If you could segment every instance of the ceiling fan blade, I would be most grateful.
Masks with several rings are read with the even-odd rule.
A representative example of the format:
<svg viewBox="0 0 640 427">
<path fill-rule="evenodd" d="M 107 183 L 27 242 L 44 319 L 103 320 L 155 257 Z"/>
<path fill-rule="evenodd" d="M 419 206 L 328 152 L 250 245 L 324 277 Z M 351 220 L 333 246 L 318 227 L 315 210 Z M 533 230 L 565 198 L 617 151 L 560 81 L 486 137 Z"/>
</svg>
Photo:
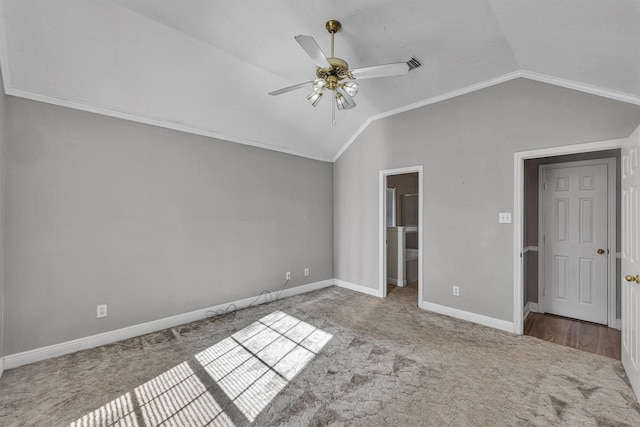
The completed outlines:
<svg viewBox="0 0 640 427">
<path fill-rule="evenodd" d="M 316 65 L 322 68 L 330 68 L 331 66 L 327 59 L 325 55 L 313 37 L 309 36 L 301 35 L 297 35 L 295 39 L 305 51 L 310 58 L 314 61 Z"/>
<path fill-rule="evenodd" d="M 347 105 L 343 108 L 346 110 L 353 109 L 356 105 L 356 104 L 354 100 L 342 87 L 338 87 L 336 90 L 340 93 L 347 102 Z"/>
<path fill-rule="evenodd" d="M 378 65 L 354 69 L 350 73 L 354 79 L 362 79 L 384 77 L 402 75 L 408 73 L 409 69 L 409 65 L 405 62 L 399 62 L 390 64 Z"/>
<path fill-rule="evenodd" d="M 297 84 L 272 91 L 267 94 L 274 96 L 275 96 L 288 92 L 302 88 L 306 87 L 312 84 L 312 81 L 306 81 Z"/>
</svg>

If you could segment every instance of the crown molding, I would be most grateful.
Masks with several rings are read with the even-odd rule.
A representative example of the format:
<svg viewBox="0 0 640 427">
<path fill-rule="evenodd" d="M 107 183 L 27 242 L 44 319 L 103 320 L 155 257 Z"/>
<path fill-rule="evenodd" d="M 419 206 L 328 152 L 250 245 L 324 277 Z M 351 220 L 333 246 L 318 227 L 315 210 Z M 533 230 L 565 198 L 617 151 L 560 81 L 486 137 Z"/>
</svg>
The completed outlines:
<svg viewBox="0 0 640 427">
<path fill-rule="evenodd" d="M 351 145 L 369 126 L 372 122 L 460 96 L 519 78 L 524 78 L 599 96 L 623 102 L 640 105 L 640 97 L 610 90 L 569 80 L 523 70 L 509 73 L 453 91 L 371 116 L 366 120 L 341 148 L 333 158 L 325 158 L 271 145 L 256 141 L 239 138 L 197 128 L 184 124 L 147 116 L 120 111 L 97 105 L 44 95 L 12 87 L 4 42 L 4 27 L 0 25 L 0 63 L 3 76 L 5 93 L 8 95 L 107 116 L 188 133 L 246 145 L 324 162 L 336 162 Z M 2 7 L 0 1 L 0 16 L 2 12 Z"/>
<path fill-rule="evenodd" d="M 149 125 L 232 142 L 305 158 L 326 162 L 332 162 L 331 158 L 327 158 L 311 155 L 293 150 L 268 144 L 263 142 L 240 138 L 194 127 L 189 125 L 161 118 L 153 118 L 142 114 L 116 110 L 108 107 L 88 102 L 81 102 L 15 88 L 12 82 L 9 63 L 6 28 L 6 18 L 4 2 L 0 0 L 0 69 L 2 73 L 2 79 L 4 86 L 4 93 L 8 95 L 51 104 L 83 111 L 136 122 Z"/>
<path fill-rule="evenodd" d="M 414 103 L 377 114 L 367 118 L 364 122 L 332 158 L 319 157 L 258 141 L 240 138 L 194 127 L 183 123 L 178 123 L 165 119 L 146 116 L 142 114 L 126 112 L 87 102 L 80 102 L 19 89 L 13 86 L 10 71 L 8 54 L 4 4 L 0 0 L 0 64 L 4 85 L 4 92 L 8 95 L 56 105 L 141 123 L 241 144 L 324 162 L 335 162 L 368 127 L 372 122 L 470 93 L 518 78 L 525 78 L 536 81 L 583 92 L 631 104 L 640 105 L 640 96 L 612 90 L 592 85 L 535 72 L 524 70 L 518 70 Z"/>
<path fill-rule="evenodd" d="M 336 162 L 349 147 L 367 128 L 372 122 L 378 120 L 437 103 L 462 95 L 466 94 L 495 85 L 509 81 L 514 79 L 520 77 L 520 72 L 516 71 L 502 75 L 492 79 L 481 82 L 459 89 L 414 103 L 371 116 L 365 122 L 337 153 L 331 161 Z"/>
<path fill-rule="evenodd" d="M 331 158 L 324 158 L 311 155 L 282 147 L 279 147 L 257 141 L 240 138 L 211 131 L 201 129 L 181 123 L 173 122 L 165 119 L 149 117 L 136 113 L 130 113 L 112 109 L 107 107 L 85 102 L 78 102 L 66 99 L 36 93 L 19 89 L 12 87 L 5 82 L 5 93 L 8 95 L 88 112 L 131 121 L 154 126 L 183 132 L 217 139 L 241 144 L 255 147 L 324 162 L 332 162 Z"/>
<path fill-rule="evenodd" d="M 617 91 L 571 80 L 530 71 L 524 70 L 519 71 L 520 76 L 519 77 L 554 85 L 594 95 L 636 105 L 640 105 L 640 96 Z"/>
<path fill-rule="evenodd" d="M 369 117 L 363 124 L 337 153 L 331 161 L 336 162 L 341 156 L 350 146 L 367 128 L 374 121 L 389 117 L 419 108 L 437 103 L 499 84 L 519 78 L 524 78 L 582 92 L 607 98 L 631 104 L 640 105 L 640 97 L 635 95 L 624 93 L 566 79 L 525 70 L 520 70 L 509 73 L 459 89 L 385 112 Z"/>
</svg>

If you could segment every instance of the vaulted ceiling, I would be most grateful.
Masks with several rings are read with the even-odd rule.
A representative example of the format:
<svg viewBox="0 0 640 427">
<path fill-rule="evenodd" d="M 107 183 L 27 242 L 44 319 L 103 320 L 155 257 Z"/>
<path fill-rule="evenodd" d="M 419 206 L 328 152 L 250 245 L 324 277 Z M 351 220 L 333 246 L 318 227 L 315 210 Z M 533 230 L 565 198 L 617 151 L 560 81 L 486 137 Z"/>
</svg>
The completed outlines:
<svg viewBox="0 0 640 427">
<path fill-rule="evenodd" d="M 1 4 L 0 61 L 8 94 L 258 146 L 331 162 L 372 120 L 514 78 L 527 77 L 640 105 L 640 0 L 382 0 L 320 1 L 284 0 L 3 0 Z M 266 92 L 315 78 L 315 65 L 292 37 L 299 34 L 312 35 L 326 54 L 330 52 L 330 37 L 323 25 L 330 19 L 338 19 L 344 27 L 336 34 L 335 53 L 354 68 L 418 58 L 424 65 L 402 76 L 362 80 L 354 109 L 336 112 L 336 125 L 332 126 L 330 100 L 325 98 L 315 109 L 305 100 L 311 89 L 300 89 L 273 98 Z"/>
</svg>

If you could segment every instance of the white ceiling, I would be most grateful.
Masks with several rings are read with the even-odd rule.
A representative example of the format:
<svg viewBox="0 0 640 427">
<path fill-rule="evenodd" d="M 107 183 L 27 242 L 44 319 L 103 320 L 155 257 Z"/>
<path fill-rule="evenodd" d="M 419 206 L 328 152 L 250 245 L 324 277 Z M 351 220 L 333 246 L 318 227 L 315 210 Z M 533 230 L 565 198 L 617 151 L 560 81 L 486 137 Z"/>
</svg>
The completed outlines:
<svg viewBox="0 0 640 427">
<path fill-rule="evenodd" d="M 525 76 L 640 104 L 640 0 L 384 0 L 320 1 L 286 0 L 3 0 L 0 39 L 6 93 L 126 118 L 324 160 L 332 160 L 373 119 L 507 79 Z M 337 124 L 332 126 L 329 100 L 325 98 L 315 110 L 305 99 L 310 90 L 301 89 L 272 98 L 266 92 L 313 78 L 315 66 L 293 38 L 296 34 L 312 35 L 327 54 L 330 38 L 323 25 L 329 19 L 339 19 L 344 26 L 336 36 L 336 56 L 346 59 L 352 68 L 417 58 L 425 64 L 407 75 L 361 81 L 356 109 L 337 112 Z"/>
</svg>

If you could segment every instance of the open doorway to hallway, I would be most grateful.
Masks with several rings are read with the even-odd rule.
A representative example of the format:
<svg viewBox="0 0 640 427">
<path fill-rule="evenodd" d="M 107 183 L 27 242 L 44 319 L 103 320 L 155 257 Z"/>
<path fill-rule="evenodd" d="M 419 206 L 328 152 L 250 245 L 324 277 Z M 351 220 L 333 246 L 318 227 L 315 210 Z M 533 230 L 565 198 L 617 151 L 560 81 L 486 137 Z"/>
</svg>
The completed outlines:
<svg viewBox="0 0 640 427">
<path fill-rule="evenodd" d="M 611 150 L 529 159 L 524 161 L 524 200 L 523 273 L 524 333 L 549 341 L 620 359 L 620 260 L 618 255 L 620 251 L 620 149 Z"/>
<path fill-rule="evenodd" d="M 380 213 L 381 233 L 381 253 L 380 259 L 381 265 L 380 286 L 381 296 L 405 299 L 412 304 L 419 305 L 422 288 L 422 261 L 421 257 L 422 231 L 422 184 L 422 166 L 380 171 L 381 209 Z"/>
</svg>

